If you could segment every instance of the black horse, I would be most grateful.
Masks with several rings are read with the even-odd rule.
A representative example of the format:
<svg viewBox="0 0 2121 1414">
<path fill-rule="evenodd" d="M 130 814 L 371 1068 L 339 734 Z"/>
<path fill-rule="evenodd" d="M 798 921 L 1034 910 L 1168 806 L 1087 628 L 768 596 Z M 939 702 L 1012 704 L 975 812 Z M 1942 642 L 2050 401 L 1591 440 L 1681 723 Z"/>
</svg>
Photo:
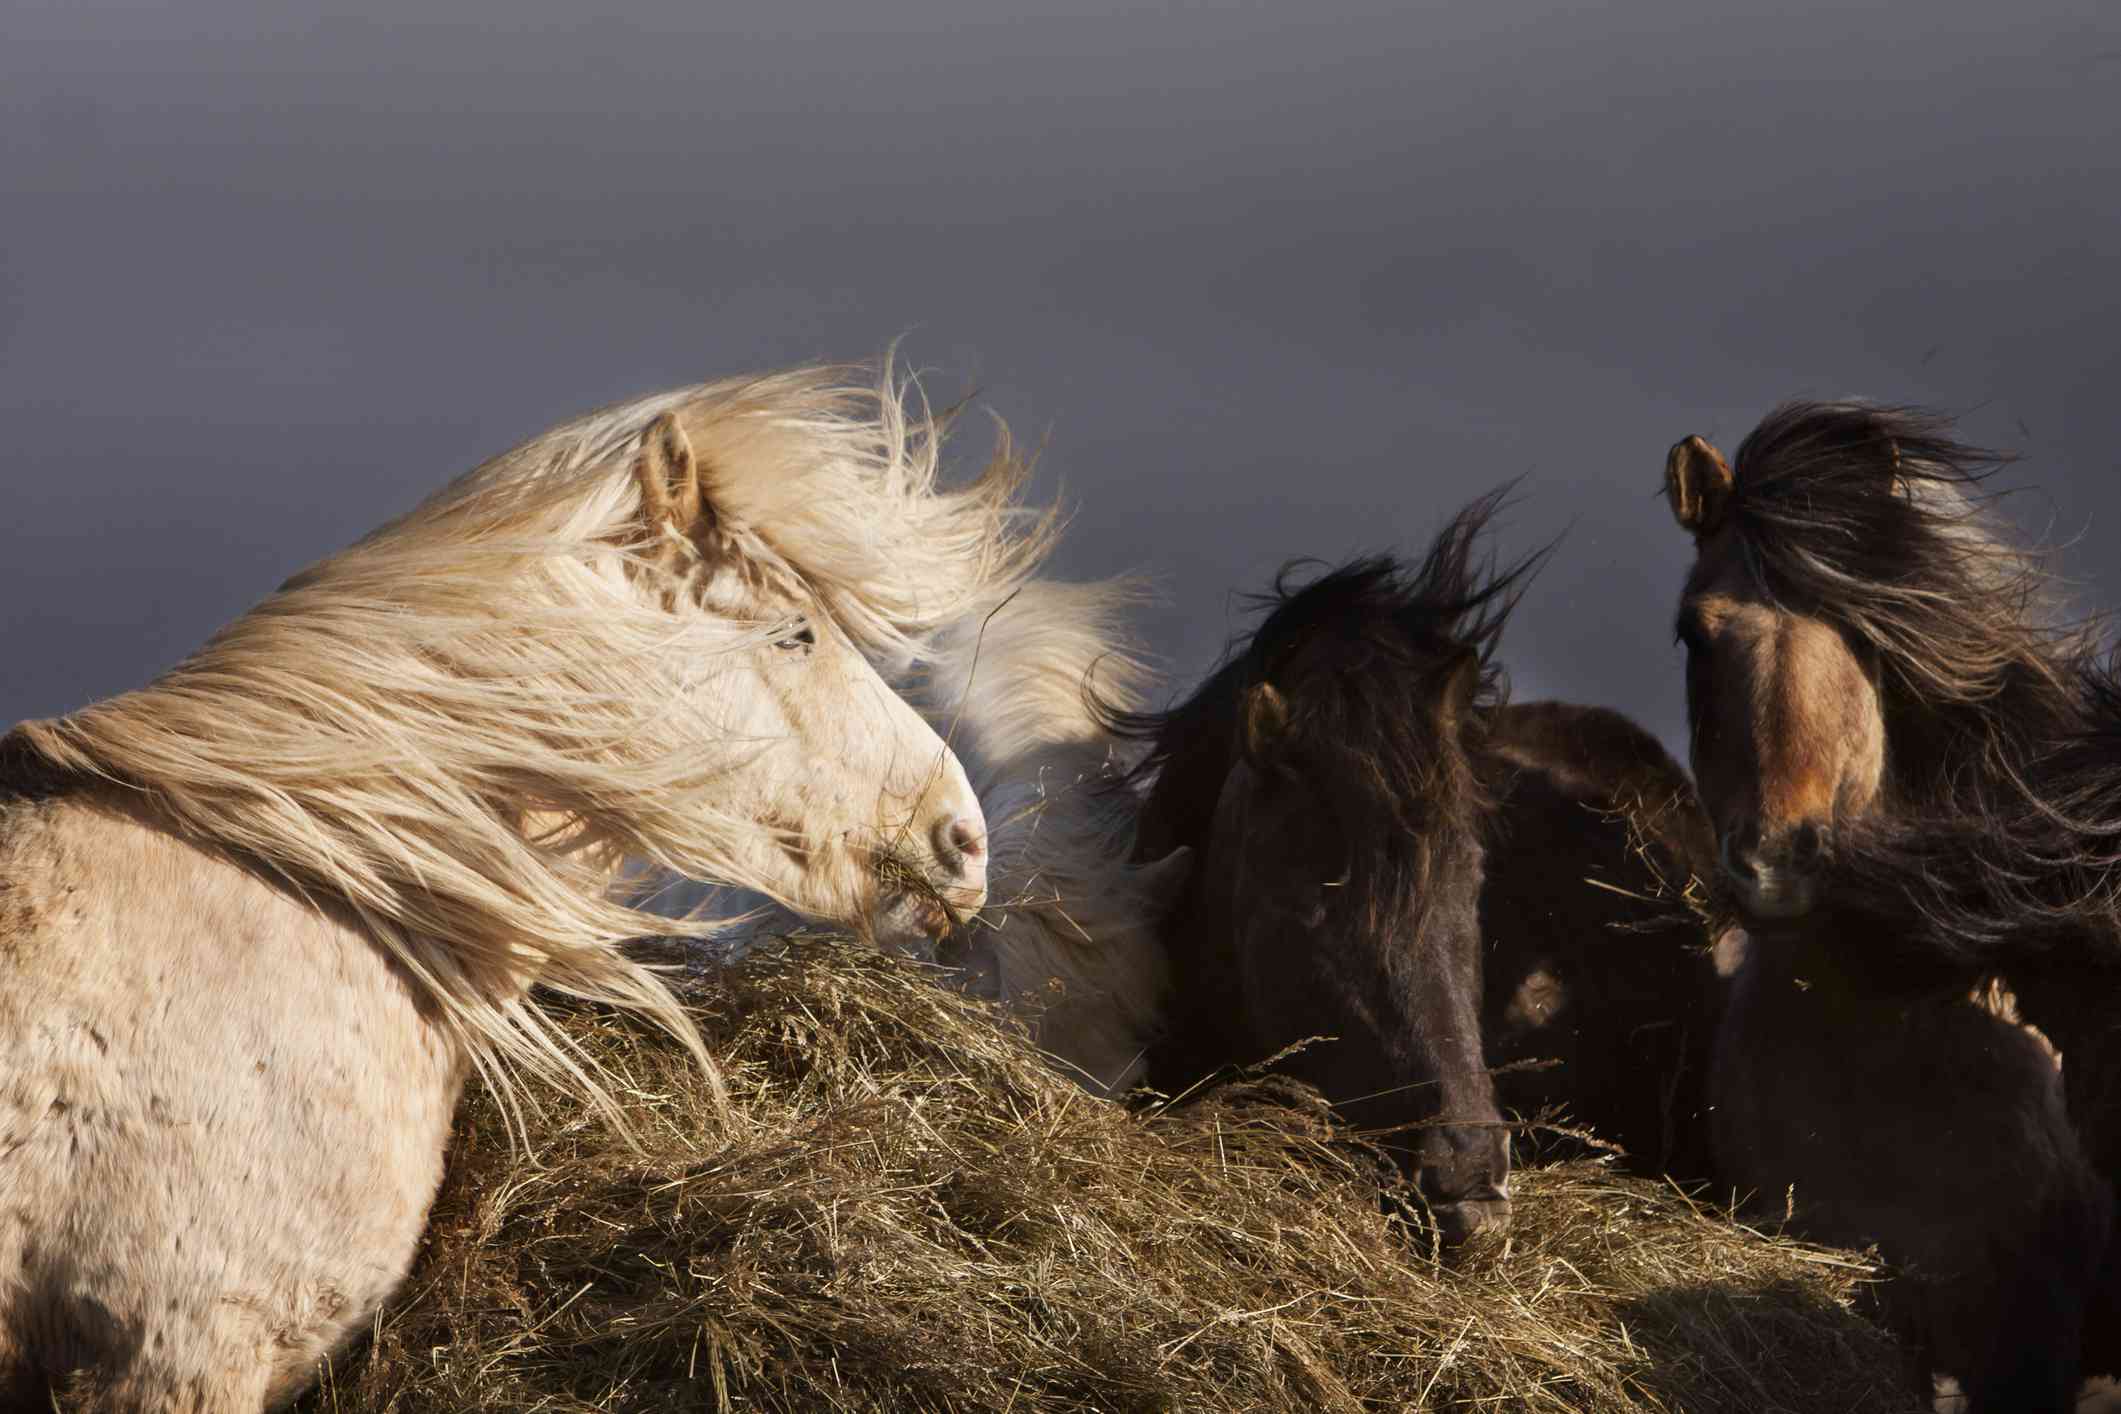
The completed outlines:
<svg viewBox="0 0 2121 1414">
<path fill-rule="evenodd" d="M 1353 1123 L 1382 1131 L 1451 1240 L 1508 1220 L 1509 1142 L 1498 1101 L 1528 1111 L 1556 1106 L 1656 1163 L 1688 1151 L 1697 1118 L 1712 984 L 1703 926 L 1680 898 L 1689 872 L 1706 866 L 1706 832 L 1683 774 L 1648 736 L 1609 712 L 1550 704 L 1508 708 L 1493 650 L 1533 561 L 1500 572 L 1476 554 L 1497 495 L 1461 511 L 1413 568 L 1383 557 L 1360 560 L 1293 588 L 1286 572 L 1266 601 L 1266 616 L 1189 699 L 1165 713 L 1116 717 L 1114 729 L 1152 744 L 1134 776 L 1151 783 L 1140 817 L 1137 856 L 1154 859 L 1183 844 L 1200 851 L 1190 893 L 1165 924 L 1175 983 L 1168 1035 L 1150 1056 L 1151 1083 L 1174 1092 L 1227 1065 L 1254 1062 L 1318 1036 L 1279 1064 L 1319 1088 Z M 1547 1069 L 1490 1073 L 1497 1061 L 1560 1061 Z"/>
</svg>

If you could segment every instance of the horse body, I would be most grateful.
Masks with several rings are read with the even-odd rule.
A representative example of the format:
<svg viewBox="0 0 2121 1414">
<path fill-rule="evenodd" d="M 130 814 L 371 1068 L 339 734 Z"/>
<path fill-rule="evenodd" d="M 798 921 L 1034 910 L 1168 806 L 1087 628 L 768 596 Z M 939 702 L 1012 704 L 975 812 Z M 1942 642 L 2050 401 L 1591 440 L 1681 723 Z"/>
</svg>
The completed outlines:
<svg viewBox="0 0 2121 1414">
<path fill-rule="evenodd" d="M 867 664 L 1011 583 L 1035 562 L 1044 534 L 1007 531 L 1019 469 L 1004 463 L 962 492 L 936 489 L 931 447 L 908 433 L 889 375 L 864 419 L 858 396 L 807 373 L 667 394 L 571 423 L 472 473 L 408 516 L 299 576 L 150 687 L 0 739 L 0 1289 L 0 1390 L 86 1410 L 242 1410 L 290 1399 L 401 1279 L 436 1185 L 453 1102 L 473 1066 L 511 1088 L 523 1070 L 611 1102 L 602 1080 L 553 1037 L 528 992 L 537 982 L 651 1015 L 693 1046 L 711 1086 L 720 1080 L 670 991 L 622 947 L 631 936 L 672 927 L 610 896 L 627 855 L 748 886 L 878 932 L 937 931 L 985 896 L 985 830 L 956 758 Z"/>
<path fill-rule="evenodd" d="M 1486 1052 L 1504 1105 L 1525 1115 L 1553 1109 L 1623 1149 L 1642 1170 L 1698 1179 L 1707 1175 L 1706 1076 L 1722 991 L 1693 892 L 1715 872 L 1713 843 L 1690 779 L 1649 732 L 1609 709 L 1554 702 L 1506 705 L 1484 745 L 1483 767 L 1497 794 L 1481 898 Z"/>
<path fill-rule="evenodd" d="M 313 1379 L 317 1363 L 361 1329 L 408 1267 L 434 1193 L 466 1058 L 408 977 L 338 910 L 320 910 L 237 861 L 198 848 L 112 790 L 0 808 L 0 874 L 10 966 L 0 996 L 0 1126 L 0 1269 L 11 1278 L 0 1319 L 0 1403 L 30 1408 L 61 1392 L 71 1408 L 253 1410 L 283 1402 Z"/>
<path fill-rule="evenodd" d="M 1720 1178 L 1770 1214 L 1784 1214 L 1811 1240 L 1852 1247 L 1874 1245 L 1909 1274 L 1893 1290 L 1897 1321 L 1915 1334 L 1929 1364 L 1911 1374 L 1926 1391 L 1931 1367 L 1956 1375 L 1978 1407 L 2015 1410 L 2071 1407 L 2087 1301 L 2107 1235 L 2108 1189 L 2082 1154 L 2065 1115 L 2054 1050 L 1987 996 L 1893 1001 L 1863 998 L 1840 985 L 1818 950 L 1781 940 L 1751 947 L 1736 976 L 1713 1062 L 1713 1132 Z"/>
<path fill-rule="evenodd" d="M 1718 1168 L 1806 1234 L 1841 1242 L 1879 1241 L 1888 1258 L 1914 1266 L 1902 1301 L 1938 1368 L 1957 1376 L 1976 1409 L 2066 1409 L 2075 1393 L 2081 1316 L 2112 1226 L 2112 1199 L 2067 1122 L 2055 1058 L 1995 1007 L 1928 969 L 1897 998 L 1875 982 L 1922 948 L 1892 924 L 1858 923 L 1821 884 L 1823 863 L 1882 819 L 1927 817 L 1973 777 L 2015 779 L 2075 716 L 2068 636 L 2043 625 L 2042 587 L 2029 562 L 1991 535 L 1973 498 L 1983 458 L 1926 418 L 1860 404 L 1793 404 L 1770 415 L 1740 449 L 1736 471 L 1698 437 L 1675 446 L 1667 470 L 1671 506 L 1697 546 L 1680 609 L 1695 771 L 1719 839 L 1723 881 L 1751 934 L 1719 1043 L 1712 1083 Z"/>
</svg>

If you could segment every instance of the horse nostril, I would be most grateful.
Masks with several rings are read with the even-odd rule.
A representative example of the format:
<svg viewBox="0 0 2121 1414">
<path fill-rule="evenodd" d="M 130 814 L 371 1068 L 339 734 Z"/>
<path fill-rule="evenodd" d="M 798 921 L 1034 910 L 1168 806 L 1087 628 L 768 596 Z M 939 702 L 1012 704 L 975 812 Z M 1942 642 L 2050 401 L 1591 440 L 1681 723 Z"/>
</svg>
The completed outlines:
<svg viewBox="0 0 2121 1414">
<path fill-rule="evenodd" d="M 1806 823 L 1792 833 L 1788 849 L 1790 867 L 1796 871 L 1808 871 L 1817 865 L 1824 852 L 1824 833 L 1815 825 Z"/>
<path fill-rule="evenodd" d="M 1726 873 L 1739 882 L 1750 883 L 1756 878 L 1757 870 L 1747 850 L 1738 843 L 1738 831 L 1724 833 L 1720 844 L 1721 862 Z"/>
<path fill-rule="evenodd" d="M 937 826 L 935 834 L 936 853 L 943 862 L 961 870 L 970 862 L 982 857 L 986 849 L 984 836 L 981 830 L 965 817 L 955 816 Z"/>
</svg>

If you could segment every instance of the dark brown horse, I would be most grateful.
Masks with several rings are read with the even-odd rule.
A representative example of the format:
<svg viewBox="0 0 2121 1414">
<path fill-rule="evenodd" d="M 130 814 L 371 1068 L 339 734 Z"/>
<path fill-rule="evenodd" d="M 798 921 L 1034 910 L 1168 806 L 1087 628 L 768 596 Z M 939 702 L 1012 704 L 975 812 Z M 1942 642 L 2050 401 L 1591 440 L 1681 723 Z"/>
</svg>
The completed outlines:
<svg viewBox="0 0 2121 1414">
<path fill-rule="evenodd" d="M 1917 948 L 1906 938 L 1854 923 L 1822 889 L 1823 865 L 1873 820 L 1937 816 L 1971 776 L 2013 777 L 2076 719 L 2071 637 L 2051 627 L 2037 570 L 1995 535 L 1978 492 L 1989 460 L 1930 418 L 1856 404 L 1791 404 L 1774 412 L 1741 444 L 1735 469 L 1699 437 L 1678 444 L 1668 463 L 1668 498 L 1697 549 L 1679 609 L 1695 772 L 1718 837 L 1725 887 L 1746 921 L 1750 946 L 1735 981 L 1712 1072 L 1718 1175 L 1816 1239 L 1874 1243 L 1912 1272 L 1900 1287 L 1905 1318 L 1927 1347 L 1929 1365 L 1957 1376 L 1976 1409 L 2067 1409 L 2074 1395 L 2084 1309 L 2111 1224 L 2111 1192 L 2084 1157 L 2064 1110 L 2053 1052 L 1960 978 L 1926 966 L 1896 987 L 1881 985 Z"/>
<path fill-rule="evenodd" d="M 1480 755 L 1497 803 L 1488 826 L 1487 875 L 1480 902 L 1485 953 L 1485 1046 L 1505 1107 L 1527 1115 L 1556 1109 L 1622 1149 L 1635 1169 L 1695 1180 L 1709 1176 L 1706 1072 L 1722 988 L 1708 961 L 1705 882 L 1715 874 L 1713 838 L 1686 774 L 1649 732 L 1610 709 L 1536 701 L 1502 707 Z"/>
<path fill-rule="evenodd" d="M 1188 844 L 1201 852 L 1190 895 L 1166 925 L 1175 981 L 1170 1034 L 1151 1056 L 1151 1083 L 1178 1091 L 1227 1064 L 1256 1062 L 1308 1037 L 1326 1037 L 1283 1062 L 1365 1127 L 1410 1126 L 1399 1154 L 1451 1239 L 1506 1217 L 1508 1149 L 1489 1066 L 1499 1059 L 1560 1059 L 1557 1070 L 1504 1075 L 1502 1100 L 1524 1110 L 1562 1104 L 1578 1119 L 1661 1161 L 1696 1110 L 1709 975 L 1701 925 L 1659 885 L 1706 861 L 1706 836 L 1684 776 L 1647 735 L 1612 714 L 1551 704 L 1506 708 L 1491 654 L 1528 564 L 1500 574 L 1476 564 L 1477 540 L 1497 501 L 1489 496 L 1460 513 L 1415 569 L 1382 558 L 1359 561 L 1296 589 L 1278 585 L 1265 618 L 1191 698 L 1167 713 L 1122 718 L 1115 726 L 1153 744 L 1137 775 L 1153 779 L 1137 835 L 1144 859 Z"/>
<path fill-rule="evenodd" d="M 1892 941 L 1892 950 L 1857 975 L 1874 990 L 1890 995 L 1907 992 L 1906 976 L 1936 988 L 1999 974 L 2016 992 L 2028 1020 L 2052 1037 L 2068 1058 L 2064 1083 L 2072 1121 L 2094 1162 L 2112 1182 L 2121 1179 L 2121 873 L 2121 664 L 2086 661 L 2080 670 L 2082 719 L 2023 767 L 2006 773 L 1970 772 L 1920 815 L 1874 821 L 1843 832 L 1820 869 L 1820 898 L 1849 926 Z M 2107 1292 L 2114 1324 L 2105 1351 L 2108 1366 L 2121 1373 L 2121 1272 Z"/>
</svg>

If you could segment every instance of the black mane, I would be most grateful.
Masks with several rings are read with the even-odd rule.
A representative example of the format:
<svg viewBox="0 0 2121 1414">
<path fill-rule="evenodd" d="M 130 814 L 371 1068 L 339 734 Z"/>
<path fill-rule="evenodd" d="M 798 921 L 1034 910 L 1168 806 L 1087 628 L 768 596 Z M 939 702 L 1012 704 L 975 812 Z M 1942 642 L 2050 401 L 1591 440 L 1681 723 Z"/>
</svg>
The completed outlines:
<svg viewBox="0 0 2121 1414">
<path fill-rule="evenodd" d="M 1149 744 L 1122 784 L 1148 787 L 1136 852 L 1145 859 L 1203 841 L 1224 781 L 1237 755 L 1241 706 L 1249 689 L 1270 682 L 1289 697 L 1292 739 L 1345 765 L 1371 785 L 1371 796 L 1403 800 L 1416 782 L 1431 779 L 1438 746 L 1433 718 L 1415 708 L 1438 697 L 1444 676 L 1469 656 L 1477 664 L 1478 686 L 1456 732 L 1464 750 L 1477 748 L 1507 693 L 1493 654 L 1509 612 L 1543 559 L 1545 550 L 1503 569 L 1478 553 L 1478 542 L 1508 493 L 1506 486 L 1467 505 L 1439 533 L 1418 565 L 1410 567 L 1390 555 L 1371 555 L 1302 579 L 1317 561 L 1294 561 L 1278 575 L 1272 591 L 1252 601 L 1266 611 L 1255 628 L 1232 639 L 1218 666 L 1190 697 L 1163 712 L 1101 712 L 1108 727 L 1121 737 Z M 1305 665 L 1300 686 L 1288 679 L 1300 657 Z"/>
</svg>

